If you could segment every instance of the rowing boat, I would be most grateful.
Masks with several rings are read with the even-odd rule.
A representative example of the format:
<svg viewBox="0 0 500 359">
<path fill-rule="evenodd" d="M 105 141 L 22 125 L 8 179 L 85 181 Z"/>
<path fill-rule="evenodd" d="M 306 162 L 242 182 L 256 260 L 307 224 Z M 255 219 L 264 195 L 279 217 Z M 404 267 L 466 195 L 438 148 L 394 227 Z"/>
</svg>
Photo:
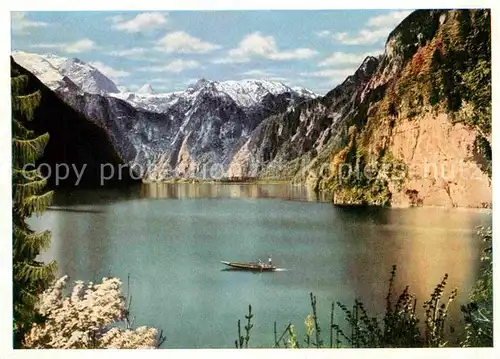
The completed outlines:
<svg viewBox="0 0 500 359">
<path fill-rule="evenodd" d="M 276 267 L 272 265 L 261 263 L 241 263 L 225 261 L 220 262 L 224 264 L 235 270 L 257 271 L 275 271 Z"/>
</svg>

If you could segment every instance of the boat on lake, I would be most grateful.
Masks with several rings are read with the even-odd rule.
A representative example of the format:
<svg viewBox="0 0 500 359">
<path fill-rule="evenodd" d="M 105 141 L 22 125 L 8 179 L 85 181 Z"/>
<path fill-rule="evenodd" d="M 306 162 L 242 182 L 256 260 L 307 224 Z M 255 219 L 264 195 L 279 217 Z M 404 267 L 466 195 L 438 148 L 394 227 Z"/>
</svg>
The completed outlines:
<svg viewBox="0 0 500 359">
<path fill-rule="evenodd" d="M 242 263 L 225 261 L 221 261 L 221 262 L 229 267 L 234 270 L 259 271 L 274 271 L 278 268 L 275 266 L 261 262 L 256 262 Z"/>
</svg>

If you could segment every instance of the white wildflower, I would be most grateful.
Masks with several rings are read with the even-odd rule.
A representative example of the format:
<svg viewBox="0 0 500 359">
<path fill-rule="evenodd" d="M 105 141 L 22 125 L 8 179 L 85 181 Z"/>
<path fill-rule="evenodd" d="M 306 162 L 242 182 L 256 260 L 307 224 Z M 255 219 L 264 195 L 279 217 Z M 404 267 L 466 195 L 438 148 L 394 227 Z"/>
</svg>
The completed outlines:
<svg viewBox="0 0 500 359">
<path fill-rule="evenodd" d="M 46 317 L 46 322 L 42 325 L 34 325 L 25 338 L 25 347 L 30 348 L 125 348 L 129 349 L 140 348 L 156 348 L 158 332 L 155 328 L 141 327 L 134 329 L 123 329 L 111 326 L 126 319 L 126 303 L 121 291 L 121 281 L 117 278 L 103 278 L 102 283 L 89 283 L 86 287 L 83 281 L 76 281 L 69 297 L 62 296 L 66 286 L 68 277 L 64 276 L 58 280 L 45 292 L 40 297 L 39 312 Z"/>
</svg>

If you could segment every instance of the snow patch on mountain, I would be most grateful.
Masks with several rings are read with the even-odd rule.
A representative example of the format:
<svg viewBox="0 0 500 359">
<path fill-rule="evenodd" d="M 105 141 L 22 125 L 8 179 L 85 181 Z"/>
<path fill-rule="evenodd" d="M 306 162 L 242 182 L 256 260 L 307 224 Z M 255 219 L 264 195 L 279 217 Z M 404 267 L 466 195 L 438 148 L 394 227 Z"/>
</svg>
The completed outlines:
<svg viewBox="0 0 500 359">
<path fill-rule="evenodd" d="M 142 94 L 152 94 L 156 93 L 153 89 L 151 85 L 152 84 L 145 84 L 139 88 L 136 92 Z"/>
<path fill-rule="evenodd" d="M 34 54 L 28 53 L 21 51 L 13 51 L 12 56 L 17 63 L 31 72 L 53 91 L 59 88 L 64 77 L 54 65 L 50 62 L 51 55 L 43 56 L 38 55 L 33 57 Z"/>
<path fill-rule="evenodd" d="M 289 93 L 309 99 L 320 96 L 309 90 L 297 87 L 292 88 L 282 83 L 263 80 L 248 79 L 237 81 L 228 81 L 220 82 L 204 79 L 200 79 L 183 91 L 167 93 L 156 93 L 148 91 L 147 87 L 142 91 L 145 86 L 138 91 L 134 92 L 126 92 L 111 94 L 113 96 L 125 100 L 135 107 L 159 113 L 163 113 L 180 100 L 188 103 L 192 103 L 201 95 L 205 94 L 214 97 L 228 97 L 234 101 L 237 105 L 243 108 L 249 108 L 257 105 L 262 102 L 265 97 L 269 95 L 279 95 L 285 93 Z"/>
<path fill-rule="evenodd" d="M 76 58 L 72 58 L 62 63 L 59 68 L 62 74 L 68 77 L 84 91 L 90 93 L 97 94 L 118 93 L 119 91 L 115 83 L 98 70 L 97 68 Z"/>
<path fill-rule="evenodd" d="M 50 88 L 54 91 L 64 85 L 64 75 L 68 78 L 85 92 L 96 94 L 118 93 L 119 91 L 115 83 L 102 73 L 96 68 L 76 58 L 67 58 L 51 54 L 45 54 L 43 55 L 21 51 L 13 51 L 12 56 L 17 63 L 31 72 L 36 76 Z"/>
</svg>

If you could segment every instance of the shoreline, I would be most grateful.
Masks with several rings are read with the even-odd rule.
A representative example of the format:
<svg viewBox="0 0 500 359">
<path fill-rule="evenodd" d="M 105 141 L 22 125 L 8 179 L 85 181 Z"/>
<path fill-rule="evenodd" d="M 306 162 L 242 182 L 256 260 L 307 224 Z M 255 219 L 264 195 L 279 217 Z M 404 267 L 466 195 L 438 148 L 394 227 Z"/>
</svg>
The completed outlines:
<svg viewBox="0 0 500 359">
<path fill-rule="evenodd" d="M 191 179 L 180 179 L 169 179 L 161 181 L 152 181 L 142 180 L 142 184 L 148 185 L 175 184 L 197 184 L 202 185 L 206 184 L 215 185 L 219 184 L 224 185 L 288 185 L 309 187 L 303 183 L 294 183 L 289 180 L 254 179 L 230 180 L 231 179 L 215 180 Z M 395 205 L 387 206 L 351 204 L 335 203 L 331 200 L 326 200 L 325 203 L 330 203 L 336 207 L 351 208 L 361 208 L 365 207 L 374 208 L 406 209 L 419 208 L 437 208 L 447 210 L 453 210 L 486 213 L 492 213 L 493 209 L 492 207 L 452 207 L 444 205 L 424 205 L 420 206 L 402 205 Z M 328 193 L 323 192 L 319 193 L 324 195 Z"/>
</svg>

